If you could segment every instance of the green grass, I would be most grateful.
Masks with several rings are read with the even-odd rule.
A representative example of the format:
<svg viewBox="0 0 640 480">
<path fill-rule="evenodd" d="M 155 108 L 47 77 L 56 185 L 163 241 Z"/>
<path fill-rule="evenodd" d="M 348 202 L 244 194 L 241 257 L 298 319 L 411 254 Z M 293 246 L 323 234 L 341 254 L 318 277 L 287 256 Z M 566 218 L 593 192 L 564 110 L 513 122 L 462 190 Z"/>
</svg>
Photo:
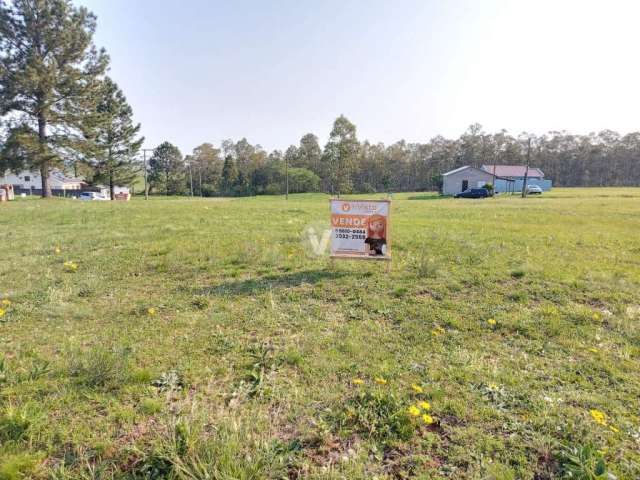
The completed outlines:
<svg viewBox="0 0 640 480">
<path fill-rule="evenodd" d="M 28 478 L 250 479 L 273 478 L 409 478 L 502 479 L 603 478 L 603 468 L 621 479 L 640 479 L 640 189 L 558 189 L 535 198 L 504 197 L 477 201 L 442 199 L 423 193 L 394 195 L 392 209 L 392 270 L 377 262 L 336 262 L 308 255 L 300 236 L 306 225 L 328 224 L 328 199 L 321 194 L 225 200 L 139 197 L 128 203 L 25 200 L 0 205 L 0 297 L 11 300 L 0 320 L 0 480 Z M 413 417 L 408 408 L 424 400 L 432 407 Z M 605 412 L 599 424 L 589 411 Z M 426 424 L 421 414 L 429 412 L 434 423 Z"/>
</svg>

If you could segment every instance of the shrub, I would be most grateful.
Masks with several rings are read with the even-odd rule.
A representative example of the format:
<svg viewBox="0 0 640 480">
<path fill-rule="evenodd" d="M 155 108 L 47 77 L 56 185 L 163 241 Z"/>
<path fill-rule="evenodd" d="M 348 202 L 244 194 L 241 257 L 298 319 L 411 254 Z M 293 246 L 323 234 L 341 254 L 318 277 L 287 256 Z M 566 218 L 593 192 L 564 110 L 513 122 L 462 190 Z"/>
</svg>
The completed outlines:
<svg viewBox="0 0 640 480">
<path fill-rule="evenodd" d="M 489 183 L 485 183 L 483 187 L 483 188 L 487 189 L 490 195 L 493 195 L 494 189 L 493 185 Z"/>
<path fill-rule="evenodd" d="M 294 193 L 317 192 L 319 189 L 320 179 L 316 174 L 309 170 L 304 168 L 290 168 L 288 173 L 289 177 L 289 189 L 290 193 Z"/>
</svg>

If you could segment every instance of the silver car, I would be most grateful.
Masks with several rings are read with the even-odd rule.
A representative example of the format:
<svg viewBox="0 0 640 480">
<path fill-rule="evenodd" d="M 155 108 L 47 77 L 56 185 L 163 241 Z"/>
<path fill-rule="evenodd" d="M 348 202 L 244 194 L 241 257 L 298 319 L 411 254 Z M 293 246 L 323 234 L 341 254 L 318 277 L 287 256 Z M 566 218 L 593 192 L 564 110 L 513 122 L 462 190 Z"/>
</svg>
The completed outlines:
<svg viewBox="0 0 640 480">
<path fill-rule="evenodd" d="M 527 194 L 542 194 L 543 192 L 542 188 L 540 186 L 536 185 L 527 185 Z"/>
<path fill-rule="evenodd" d="M 82 192 L 79 197 L 80 200 L 89 201 L 105 201 L 110 199 L 106 197 L 106 196 L 100 193 L 96 192 Z"/>
</svg>

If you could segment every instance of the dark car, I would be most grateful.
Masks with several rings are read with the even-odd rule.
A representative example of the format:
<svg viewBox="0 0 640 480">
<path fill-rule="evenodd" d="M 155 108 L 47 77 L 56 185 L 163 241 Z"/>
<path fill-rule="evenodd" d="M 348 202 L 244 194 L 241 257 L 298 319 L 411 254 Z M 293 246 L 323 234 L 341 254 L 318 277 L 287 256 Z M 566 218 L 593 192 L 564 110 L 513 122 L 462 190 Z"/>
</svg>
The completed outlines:
<svg viewBox="0 0 640 480">
<path fill-rule="evenodd" d="M 472 188 L 464 191 L 455 195 L 454 198 L 470 198 L 475 199 L 482 198 L 486 198 L 490 196 L 489 191 L 485 188 Z"/>
</svg>

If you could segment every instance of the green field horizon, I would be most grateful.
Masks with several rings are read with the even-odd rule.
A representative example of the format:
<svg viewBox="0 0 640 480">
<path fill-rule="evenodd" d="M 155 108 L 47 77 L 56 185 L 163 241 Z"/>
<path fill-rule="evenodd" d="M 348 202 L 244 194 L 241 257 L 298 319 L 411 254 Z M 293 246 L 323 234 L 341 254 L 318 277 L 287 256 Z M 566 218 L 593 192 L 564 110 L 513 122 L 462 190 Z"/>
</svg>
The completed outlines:
<svg viewBox="0 0 640 480">
<path fill-rule="evenodd" d="M 432 191 L 391 194 L 392 263 L 331 261 L 310 251 L 305 231 L 329 226 L 329 195 L 317 194 L 239 198 L 135 197 L 131 202 L 84 202 L 67 199 L 21 199 L 0 205 L 0 359 L 0 480 L 29 478 L 332 479 L 465 479 L 640 478 L 640 188 L 557 188 L 538 197 L 501 196 L 478 201 L 442 197 Z M 387 198 L 386 194 L 343 196 L 347 198 Z"/>
</svg>

